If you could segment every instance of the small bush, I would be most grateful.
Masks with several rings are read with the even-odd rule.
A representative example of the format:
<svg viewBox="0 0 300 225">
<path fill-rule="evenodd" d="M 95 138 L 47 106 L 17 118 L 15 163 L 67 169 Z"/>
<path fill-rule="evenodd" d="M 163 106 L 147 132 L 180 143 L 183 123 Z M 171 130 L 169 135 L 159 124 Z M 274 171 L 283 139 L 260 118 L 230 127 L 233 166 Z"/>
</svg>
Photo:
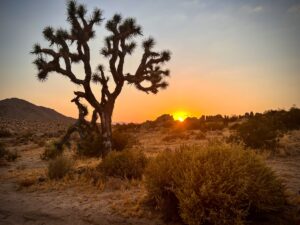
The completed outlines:
<svg viewBox="0 0 300 225">
<path fill-rule="evenodd" d="M 103 151 L 102 140 L 101 136 L 97 135 L 91 135 L 81 140 L 80 140 L 77 146 L 77 154 L 90 157 L 99 157 L 102 153 Z"/>
<path fill-rule="evenodd" d="M 210 122 L 206 122 L 203 127 L 204 130 L 209 131 L 223 130 L 226 126 L 226 124 L 222 121 L 219 122 L 209 121 Z"/>
<path fill-rule="evenodd" d="M 214 144 L 206 147 L 198 148 L 183 147 L 175 152 L 168 151 L 162 153 L 155 159 L 151 160 L 145 172 L 146 184 L 150 197 L 153 201 L 165 214 L 165 218 L 170 219 L 180 216 L 184 223 L 192 225 L 197 224 L 213 224 L 217 225 L 238 224 L 244 224 L 245 220 L 253 218 L 259 214 L 263 215 L 267 213 L 280 212 L 284 207 L 286 202 L 284 194 L 284 188 L 281 182 L 275 175 L 261 160 L 253 151 L 246 151 L 241 147 L 237 145 Z"/>
<path fill-rule="evenodd" d="M 131 135 L 130 134 L 123 131 L 124 132 L 118 131 L 114 131 L 112 137 L 112 141 L 113 149 L 117 151 L 121 151 L 127 148 L 131 148 L 134 144 L 137 144 L 137 140 Z"/>
<path fill-rule="evenodd" d="M 2 138 L 11 137 L 12 135 L 12 134 L 9 130 L 5 129 L 0 129 L 0 138 Z"/>
<path fill-rule="evenodd" d="M 3 158 L 4 158 L 4 157 L 7 153 L 7 151 L 3 144 L 1 142 L 0 145 L 0 159 Z"/>
<path fill-rule="evenodd" d="M 6 160 L 11 162 L 16 160 L 19 156 L 17 152 L 18 151 L 8 151 L 2 143 L 0 143 L 0 159 L 2 158 L 6 159 Z"/>
<path fill-rule="evenodd" d="M 61 155 L 62 156 L 57 157 L 49 162 L 48 167 L 48 175 L 50 179 L 60 179 L 64 177 L 71 169 L 73 164 L 69 159 Z"/>
<path fill-rule="evenodd" d="M 7 161 L 12 162 L 16 160 L 19 156 L 20 155 L 16 152 L 18 151 L 7 151 L 5 157 L 5 158 Z"/>
<path fill-rule="evenodd" d="M 206 139 L 206 134 L 203 132 L 199 131 L 195 136 L 195 139 L 198 140 L 202 140 Z"/>
<path fill-rule="evenodd" d="M 167 135 L 163 138 L 162 137 L 162 141 L 167 142 L 169 142 L 180 139 L 180 140 L 184 139 L 188 139 L 189 137 L 188 135 L 183 132 L 171 132 L 171 133 Z"/>
<path fill-rule="evenodd" d="M 27 178 L 24 178 L 18 182 L 20 188 L 25 187 L 29 187 L 35 184 L 36 183 L 36 179 L 31 177 Z"/>
<path fill-rule="evenodd" d="M 125 150 L 121 152 L 114 151 L 110 152 L 103 160 L 100 165 L 100 169 L 103 173 L 106 176 L 110 176 L 120 178 L 136 179 L 140 179 L 142 177 L 147 161 L 147 159 L 143 152 L 139 150 Z"/>
<path fill-rule="evenodd" d="M 56 157 L 61 155 L 62 154 L 62 150 L 59 150 L 57 147 L 57 142 L 53 141 L 48 143 L 47 143 L 45 147 L 44 151 L 41 155 L 40 158 L 43 160 L 48 160 L 56 158 Z"/>
</svg>

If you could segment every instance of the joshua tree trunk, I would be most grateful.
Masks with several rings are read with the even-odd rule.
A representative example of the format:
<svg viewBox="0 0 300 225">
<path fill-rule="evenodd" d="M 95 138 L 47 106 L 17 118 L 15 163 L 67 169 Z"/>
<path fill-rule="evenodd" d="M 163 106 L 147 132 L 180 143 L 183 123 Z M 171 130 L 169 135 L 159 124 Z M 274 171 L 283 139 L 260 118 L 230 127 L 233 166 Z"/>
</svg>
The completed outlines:
<svg viewBox="0 0 300 225">
<path fill-rule="evenodd" d="M 108 102 L 104 108 L 105 109 L 100 112 L 101 128 L 101 132 L 103 144 L 103 156 L 106 156 L 112 149 L 112 119 L 113 105 L 115 105 L 111 102 Z"/>
<path fill-rule="evenodd" d="M 103 155 L 105 156 L 108 152 L 112 150 L 112 136 L 111 119 L 111 115 L 107 112 L 103 111 L 105 112 L 102 112 L 100 117 L 101 119 L 101 128 L 102 132 L 103 148 Z"/>
</svg>

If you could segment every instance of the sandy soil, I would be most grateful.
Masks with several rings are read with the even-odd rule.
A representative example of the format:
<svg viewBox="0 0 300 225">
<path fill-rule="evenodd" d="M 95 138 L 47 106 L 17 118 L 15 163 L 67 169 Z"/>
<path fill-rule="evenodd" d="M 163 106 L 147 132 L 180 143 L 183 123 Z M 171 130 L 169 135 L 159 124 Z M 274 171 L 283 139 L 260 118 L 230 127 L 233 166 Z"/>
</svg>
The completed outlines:
<svg viewBox="0 0 300 225">
<path fill-rule="evenodd" d="M 20 188 L 20 183 L 22 183 L 25 177 L 37 180 L 45 178 L 46 163 L 40 160 L 39 155 L 43 149 L 28 145 L 25 149 L 22 145 L 19 152 L 20 156 L 16 162 L 12 162 L 7 165 L 2 165 L 0 169 L 0 224 L 6 225 L 13 224 L 37 224 L 35 225 L 50 224 L 56 225 L 63 224 L 71 224 L 75 225 L 96 224 L 102 225 L 111 224 L 163 224 L 160 220 L 151 215 L 151 219 L 145 217 L 141 218 L 139 213 L 136 217 L 128 217 L 135 212 L 117 211 L 124 206 L 130 208 L 136 207 L 136 202 L 140 199 L 135 199 L 143 196 L 144 194 L 140 187 L 133 185 L 126 189 L 122 183 L 115 184 L 111 183 L 108 185 L 113 186 L 102 190 L 87 184 L 80 185 L 72 181 L 68 183 L 65 181 L 52 183 L 44 182 L 38 182 L 28 188 Z"/>
</svg>

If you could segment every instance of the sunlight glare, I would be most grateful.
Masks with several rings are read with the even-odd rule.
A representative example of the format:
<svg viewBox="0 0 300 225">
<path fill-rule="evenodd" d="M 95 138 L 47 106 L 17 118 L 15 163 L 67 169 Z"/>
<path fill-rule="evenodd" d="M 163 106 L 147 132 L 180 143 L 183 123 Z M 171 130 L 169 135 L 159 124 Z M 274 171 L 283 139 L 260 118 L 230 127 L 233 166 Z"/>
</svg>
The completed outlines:
<svg viewBox="0 0 300 225">
<path fill-rule="evenodd" d="M 174 121 L 175 120 L 182 122 L 188 117 L 188 114 L 187 113 L 182 111 L 179 111 L 174 113 L 173 114 Z"/>
</svg>

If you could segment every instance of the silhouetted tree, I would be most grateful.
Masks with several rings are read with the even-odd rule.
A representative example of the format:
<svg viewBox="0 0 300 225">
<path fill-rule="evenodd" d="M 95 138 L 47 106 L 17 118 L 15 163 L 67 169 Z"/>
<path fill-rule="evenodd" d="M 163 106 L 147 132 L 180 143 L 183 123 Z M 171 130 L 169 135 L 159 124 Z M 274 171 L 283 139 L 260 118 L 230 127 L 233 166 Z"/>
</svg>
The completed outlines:
<svg viewBox="0 0 300 225">
<path fill-rule="evenodd" d="M 138 36 L 142 36 L 142 29 L 133 18 L 122 19 L 121 15 L 115 14 L 106 24 L 106 29 L 110 32 L 109 36 L 105 38 L 105 44 L 100 53 L 107 58 L 109 65 L 109 71 L 105 71 L 103 66 L 99 65 L 94 73 L 91 69 L 90 56 L 89 40 L 95 37 L 94 25 L 100 25 L 103 20 L 101 9 L 95 9 L 91 16 L 87 16 L 87 11 L 85 6 L 74 1 L 67 2 L 68 21 L 71 26 L 70 30 L 60 29 L 55 30 L 51 27 L 46 27 L 43 32 L 45 38 L 49 43 L 49 48 L 42 48 L 38 43 L 34 47 L 32 53 L 38 55 L 34 62 L 38 71 L 38 79 L 42 81 L 46 80 L 50 72 L 56 72 L 67 77 L 74 83 L 83 87 L 83 91 L 74 92 L 77 97 L 84 98 L 95 110 L 99 115 L 101 122 L 101 131 L 103 142 L 103 146 L 106 153 L 112 149 L 112 139 L 111 120 L 115 102 L 122 90 L 123 86 L 126 82 L 134 85 L 137 89 L 147 93 L 151 92 L 155 94 L 161 89 L 167 88 L 168 84 L 164 81 L 164 77 L 169 75 L 169 70 L 162 69 L 161 65 L 170 60 L 170 51 L 155 52 L 153 49 L 155 42 L 151 37 L 143 42 L 143 54 L 140 62 L 134 74 L 124 73 L 124 63 L 127 55 L 131 55 L 136 47 L 136 44 L 133 39 Z M 83 62 L 85 75 L 84 79 L 79 79 L 72 69 L 72 65 L 79 62 Z M 98 83 L 101 87 L 101 99 L 97 100 L 98 93 L 95 95 L 92 91 L 91 86 L 91 82 Z M 113 90 L 110 90 L 109 83 L 111 77 L 114 84 Z"/>
</svg>

